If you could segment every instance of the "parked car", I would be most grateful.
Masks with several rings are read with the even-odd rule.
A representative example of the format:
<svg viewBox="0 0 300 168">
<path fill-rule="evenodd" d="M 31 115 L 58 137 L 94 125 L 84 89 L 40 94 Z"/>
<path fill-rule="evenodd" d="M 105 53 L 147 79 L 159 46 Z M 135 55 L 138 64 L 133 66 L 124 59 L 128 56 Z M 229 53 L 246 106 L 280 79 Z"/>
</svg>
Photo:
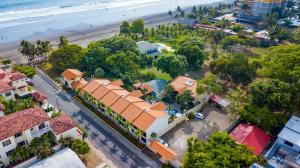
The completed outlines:
<svg viewBox="0 0 300 168">
<path fill-rule="evenodd" d="M 195 117 L 202 120 L 203 118 L 204 120 L 204 114 L 200 112 L 196 112 L 198 113 L 195 113 Z"/>
<path fill-rule="evenodd" d="M 33 86 L 33 83 L 31 79 L 29 78 L 25 78 L 25 80 L 27 83 L 28 84 L 32 86 Z"/>
</svg>

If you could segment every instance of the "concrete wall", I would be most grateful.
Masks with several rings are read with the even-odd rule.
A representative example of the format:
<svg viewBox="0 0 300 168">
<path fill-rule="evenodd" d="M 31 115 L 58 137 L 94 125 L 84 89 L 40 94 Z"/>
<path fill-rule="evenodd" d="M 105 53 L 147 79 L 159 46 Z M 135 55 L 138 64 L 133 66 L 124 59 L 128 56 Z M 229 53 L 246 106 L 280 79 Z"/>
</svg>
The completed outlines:
<svg viewBox="0 0 300 168">
<path fill-rule="evenodd" d="M 284 143 L 286 141 L 280 138 L 278 138 L 277 141 L 277 143 L 282 145 L 286 147 L 294 150 L 298 152 L 300 152 L 300 147 L 294 144 L 293 147 L 289 146 Z"/>
<path fill-rule="evenodd" d="M 63 134 L 56 135 L 57 140 L 59 140 L 63 137 L 71 137 L 75 139 L 80 139 L 81 141 L 82 137 L 82 134 L 78 133 L 80 132 L 77 127 L 75 127 L 67 131 L 62 133 Z"/>
<path fill-rule="evenodd" d="M 0 153 L 1 157 L 0 159 L 5 165 L 9 165 L 9 156 L 8 158 L 6 152 L 10 151 L 16 148 L 17 144 L 16 144 L 14 136 L 7 138 L 1 141 L 0 144 Z M 11 144 L 4 147 L 3 145 L 3 141 L 4 142 L 8 140 L 10 140 Z"/>
<path fill-rule="evenodd" d="M 14 91 L 12 90 L 1 94 L 2 98 L 3 96 L 5 100 L 15 100 Z M 8 96 L 6 96 L 6 93 L 10 93 L 10 95 Z"/>
</svg>

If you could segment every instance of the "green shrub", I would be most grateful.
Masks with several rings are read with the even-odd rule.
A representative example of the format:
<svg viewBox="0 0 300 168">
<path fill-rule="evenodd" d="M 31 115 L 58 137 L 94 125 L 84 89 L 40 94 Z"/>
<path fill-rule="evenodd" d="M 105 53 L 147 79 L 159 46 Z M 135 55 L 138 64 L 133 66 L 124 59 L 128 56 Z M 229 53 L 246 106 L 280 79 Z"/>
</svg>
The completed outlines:
<svg viewBox="0 0 300 168">
<path fill-rule="evenodd" d="M 80 154 L 85 154 L 89 152 L 90 150 L 90 148 L 88 144 L 84 141 L 78 139 L 74 139 L 76 140 L 72 141 L 71 146 L 71 148 L 75 153 Z"/>
<path fill-rule="evenodd" d="M 190 119 L 194 119 L 195 115 L 195 113 L 193 112 L 189 113 L 188 113 L 187 117 Z"/>
</svg>

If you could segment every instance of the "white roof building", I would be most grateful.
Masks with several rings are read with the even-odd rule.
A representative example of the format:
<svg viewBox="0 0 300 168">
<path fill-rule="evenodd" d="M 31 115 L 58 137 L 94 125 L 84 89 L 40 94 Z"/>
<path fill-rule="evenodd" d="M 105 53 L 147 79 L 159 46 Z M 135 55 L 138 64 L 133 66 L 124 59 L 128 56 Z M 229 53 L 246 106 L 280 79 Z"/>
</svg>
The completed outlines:
<svg viewBox="0 0 300 168">
<path fill-rule="evenodd" d="M 28 167 L 30 168 L 70 168 L 86 168 L 82 161 L 80 159 L 75 152 L 68 148 L 66 148 L 59 151 L 53 155 L 45 159 L 38 162 L 31 166 Z"/>
</svg>

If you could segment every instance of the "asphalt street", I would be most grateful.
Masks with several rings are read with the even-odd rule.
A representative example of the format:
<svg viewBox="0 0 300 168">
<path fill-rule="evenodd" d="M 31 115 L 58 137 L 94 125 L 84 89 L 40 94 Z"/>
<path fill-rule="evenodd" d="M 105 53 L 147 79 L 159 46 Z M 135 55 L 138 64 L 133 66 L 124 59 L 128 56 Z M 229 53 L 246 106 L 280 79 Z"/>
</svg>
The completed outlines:
<svg viewBox="0 0 300 168">
<path fill-rule="evenodd" d="M 83 127 L 85 127 L 88 133 L 88 137 L 93 144 L 105 154 L 107 158 L 111 160 L 117 167 L 124 168 L 152 167 L 155 168 L 162 167 L 158 160 L 153 160 L 147 156 L 139 149 L 118 133 L 110 127 L 108 126 L 94 114 L 72 98 L 69 94 L 59 90 L 50 80 L 43 75 L 34 75 L 33 81 L 35 90 L 42 92 L 48 96 L 48 102 L 69 115 L 78 123 Z"/>
</svg>

